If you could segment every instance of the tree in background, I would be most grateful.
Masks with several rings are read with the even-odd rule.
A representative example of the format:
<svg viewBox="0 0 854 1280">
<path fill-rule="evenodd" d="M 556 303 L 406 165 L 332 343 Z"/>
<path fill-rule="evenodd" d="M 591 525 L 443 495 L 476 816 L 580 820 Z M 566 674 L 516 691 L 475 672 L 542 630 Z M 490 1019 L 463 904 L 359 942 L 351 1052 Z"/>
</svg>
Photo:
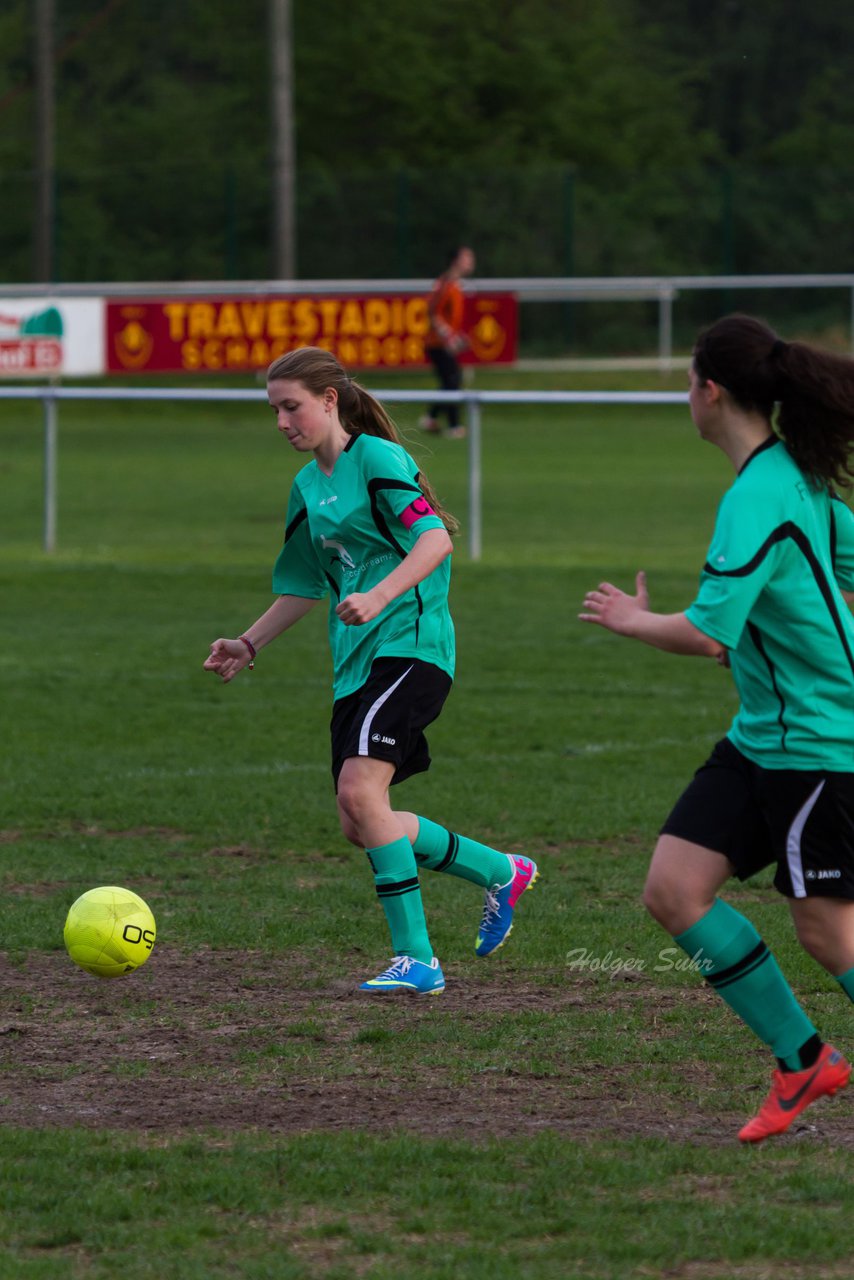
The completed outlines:
<svg viewBox="0 0 854 1280">
<path fill-rule="evenodd" d="M 429 275 L 450 241 L 472 239 L 484 274 L 618 274 L 846 270 L 854 257 L 854 197 L 848 176 L 854 155 L 854 113 L 847 90 L 854 72 L 854 11 L 829 0 L 803 6 L 794 0 L 651 0 L 468 0 L 438 0 L 419 11 L 409 1 L 293 0 L 298 172 L 299 264 L 303 276 Z M 247 0 L 238 11 L 224 0 L 154 0 L 144 7 L 119 0 L 63 0 L 57 19 L 57 261 L 61 279 L 264 278 L 271 271 L 270 65 L 266 0 Z M 7 0 L 0 15 L 0 249 L 7 279 L 27 280 L 31 273 L 33 106 L 31 0 Z"/>
</svg>

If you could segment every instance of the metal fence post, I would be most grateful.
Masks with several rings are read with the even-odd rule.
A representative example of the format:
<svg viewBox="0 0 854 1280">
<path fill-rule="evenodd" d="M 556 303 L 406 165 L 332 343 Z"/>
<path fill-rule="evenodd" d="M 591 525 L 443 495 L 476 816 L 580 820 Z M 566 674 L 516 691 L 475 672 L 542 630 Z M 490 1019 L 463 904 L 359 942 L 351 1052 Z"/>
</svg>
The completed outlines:
<svg viewBox="0 0 854 1280">
<path fill-rule="evenodd" d="M 663 373 L 668 373 L 672 370 L 673 360 L 673 329 L 672 308 L 674 292 L 671 288 L 663 287 L 659 293 L 659 370 Z"/>
<path fill-rule="evenodd" d="M 471 561 L 479 561 L 482 553 L 481 452 L 481 410 L 479 398 L 473 396 L 466 399 L 466 414 L 468 430 L 468 505 L 469 527 L 468 544 Z"/>
<path fill-rule="evenodd" d="M 43 529 L 43 548 L 45 552 L 53 552 L 56 546 L 57 500 L 56 488 L 57 462 L 57 428 L 58 408 L 56 399 L 49 390 L 43 396 L 44 436 L 44 506 Z"/>
</svg>

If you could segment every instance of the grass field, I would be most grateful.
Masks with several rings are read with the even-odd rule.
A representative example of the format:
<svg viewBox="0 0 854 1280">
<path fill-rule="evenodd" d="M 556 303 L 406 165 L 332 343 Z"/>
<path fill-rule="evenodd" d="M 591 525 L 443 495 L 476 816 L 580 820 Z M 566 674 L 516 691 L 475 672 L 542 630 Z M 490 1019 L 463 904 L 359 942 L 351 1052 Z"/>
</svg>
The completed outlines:
<svg viewBox="0 0 854 1280">
<path fill-rule="evenodd" d="M 456 689 L 430 737 L 435 766 L 400 789 L 399 802 L 453 828 L 537 857 L 544 878 L 524 900 L 511 941 L 488 962 L 472 954 L 481 896 L 470 884 L 424 874 L 424 903 L 449 986 L 440 1000 L 379 1006 L 352 995 L 356 983 L 388 960 L 388 939 L 367 866 L 339 835 L 328 774 L 329 665 L 320 610 L 261 655 L 255 669 L 227 688 L 201 670 L 211 639 L 243 630 L 266 606 L 289 484 L 298 464 L 262 406 L 62 404 L 57 553 L 41 553 L 41 425 L 35 405 L 0 402 L 0 550 L 3 726 L 0 789 L 0 1274 L 3 1280 L 272 1277 L 476 1279 L 849 1277 L 854 1250 L 852 1109 L 847 1096 L 811 1109 L 787 1137 L 744 1151 L 734 1137 L 768 1087 L 769 1056 L 685 966 L 637 903 L 656 829 L 687 778 L 728 724 L 735 705 L 729 676 L 715 665 L 636 648 L 575 620 L 585 588 L 606 577 L 628 586 L 646 568 L 655 609 L 679 609 L 691 598 L 727 473 L 726 459 L 698 442 L 684 408 L 490 408 L 485 412 L 483 561 L 470 564 L 461 537 L 451 594 L 460 654 Z M 158 942 L 146 967 L 125 979 L 103 983 L 74 968 L 61 945 L 65 912 L 80 891 L 100 883 L 126 884 L 146 897 L 158 920 Z M 851 1011 L 834 982 L 796 948 L 785 909 L 765 875 L 730 893 L 765 935 L 824 1034 L 851 1048 Z M 419 438 L 410 406 L 396 415 L 446 505 L 465 516 L 465 444 Z M 591 375 L 586 385 L 626 386 L 625 377 Z"/>
</svg>

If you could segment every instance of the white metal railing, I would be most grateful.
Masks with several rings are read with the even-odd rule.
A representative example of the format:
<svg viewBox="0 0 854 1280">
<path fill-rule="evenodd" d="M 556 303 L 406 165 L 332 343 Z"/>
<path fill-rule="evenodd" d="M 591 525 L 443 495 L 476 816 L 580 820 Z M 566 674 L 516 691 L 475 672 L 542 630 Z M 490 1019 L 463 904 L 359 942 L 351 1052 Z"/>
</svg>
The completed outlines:
<svg viewBox="0 0 854 1280">
<path fill-rule="evenodd" d="M 471 277 L 465 287 L 472 292 L 515 292 L 522 301 L 548 300 L 569 301 L 576 299 L 649 297 L 681 290 L 842 287 L 854 290 L 854 273 L 782 273 L 762 275 L 688 275 L 609 277 Z M 236 295 L 251 294 L 284 296 L 311 293 L 317 294 L 424 293 L 432 287 L 433 280 L 428 278 L 323 279 L 169 282 L 58 283 L 0 284 L 0 292 L 5 298 L 30 296 L 179 297 L 195 295 Z"/>
<path fill-rule="evenodd" d="M 485 404 L 687 404 L 687 392 L 644 391 L 460 391 L 371 389 L 371 394 L 381 401 L 393 403 L 460 403 L 464 409 L 468 431 L 468 549 L 472 560 L 480 559 L 482 552 L 481 406 Z M 49 553 L 56 549 L 57 511 L 58 401 L 66 400 L 266 402 L 266 392 L 260 389 L 84 387 L 67 387 L 47 385 L 0 386 L 0 399 L 41 400 L 43 408 L 44 428 L 44 480 L 43 549 Z"/>
</svg>

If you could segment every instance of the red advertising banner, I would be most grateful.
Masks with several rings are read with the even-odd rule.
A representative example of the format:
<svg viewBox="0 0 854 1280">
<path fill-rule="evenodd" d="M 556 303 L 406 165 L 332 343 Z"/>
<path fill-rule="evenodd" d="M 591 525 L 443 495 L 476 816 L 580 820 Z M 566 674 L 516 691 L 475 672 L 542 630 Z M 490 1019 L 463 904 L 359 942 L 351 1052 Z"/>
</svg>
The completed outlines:
<svg viewBox="0 0 854 1280">
<path fill-rule="evenodd" d="M 315 295 L 309 296 L 219 297 L 107 300 L 105 365 L 109 373 L 240 372 L 262 370 L 281 354 L 299 347 L 316 346 L 332 351 L 348 368 L 413 368 L 428 363 L 423 343 L 429 328 L 426 297 L 419 295 Z M 517 357 L 518 305 L 514 293 L 467 294 L 464 327 L 470 346 L 459 357 L 463 364 L 511 364 Z"/>
</svg>

